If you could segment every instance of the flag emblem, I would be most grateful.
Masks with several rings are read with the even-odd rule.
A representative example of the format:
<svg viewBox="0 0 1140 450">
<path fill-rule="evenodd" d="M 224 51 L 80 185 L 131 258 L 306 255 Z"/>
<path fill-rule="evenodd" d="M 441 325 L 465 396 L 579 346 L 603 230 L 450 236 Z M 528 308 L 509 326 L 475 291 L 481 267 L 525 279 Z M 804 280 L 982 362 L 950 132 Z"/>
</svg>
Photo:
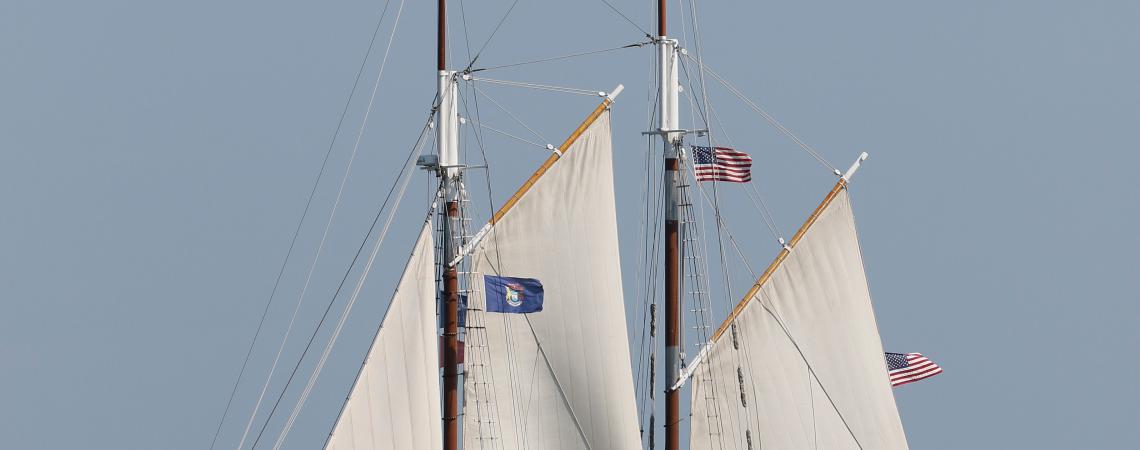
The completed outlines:
<svg viewBox="0 0 1140 450">
<path fill-rule="evenodd" d="M 751 181 L 751 172 L 752 158 L 746 153 L 725 147 L 706 147 L 693 145 L 692 150 L 694 165 L 694 170 L 697 181 L 716 181 L 744 183 Z"/>
<path fill-rule="evenodd" d="M 505 294 L 505 300 L 507 304 L 512 307 L 518 307 L 522 305 L 523 301 L 523 293 L 524 289 L 519 283 L 509 283 L 504 286 Z"/>
<path fill-rule="evenodd" d="M 486 311 L 501 313 L 530 313 L 542 311 L 543 307 L 544 287 L 538 279 L 485 275 L 485 287 Z"/>
<path fill-rule="evenodd" d="M 925 379 L 936 375 L 942 373 L 942 369 L 935 363 L 919 353 L 909 353 L 905 354 L 895 353 L 885 353 L 889 377 L 891 382 L 892 387 L 895 387 Z"/>
</svg>

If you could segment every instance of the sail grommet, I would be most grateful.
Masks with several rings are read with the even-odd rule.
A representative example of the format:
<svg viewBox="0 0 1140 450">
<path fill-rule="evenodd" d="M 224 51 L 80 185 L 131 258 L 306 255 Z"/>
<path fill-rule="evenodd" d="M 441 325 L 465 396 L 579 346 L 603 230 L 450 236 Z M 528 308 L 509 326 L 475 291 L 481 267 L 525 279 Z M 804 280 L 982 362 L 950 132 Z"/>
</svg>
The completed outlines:
<svg viewBox="0 0 1140 450">
<path fill-rule="evenodd" d="M 559 149 L 551 144 L 546 144 L 546 148 L 551 151 L 560 158 L 564 155 L 563 154 L 560 149 Z"/>
</svg>

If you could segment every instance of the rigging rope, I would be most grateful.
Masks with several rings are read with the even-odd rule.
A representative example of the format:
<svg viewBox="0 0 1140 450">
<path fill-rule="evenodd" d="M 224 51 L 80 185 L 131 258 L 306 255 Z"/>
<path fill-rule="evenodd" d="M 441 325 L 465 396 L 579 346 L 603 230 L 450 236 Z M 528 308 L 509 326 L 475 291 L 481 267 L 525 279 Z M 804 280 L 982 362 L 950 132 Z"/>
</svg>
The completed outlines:
<svg viewBox="0 0 1140 450">
<path fill-rule="evenodd" d="M 305 297 L 314 272 L 324 248 L 333 221 L 335 217 L 361 141 L 365 127 L 376 97 L 395 33 L 398 26 L 403 4 L 402 0 L 400 10 L 397 14 L 384 56 L 377 74 L 365 113 L 357 134 L 344 174 L 339 185 L 332 209 L 323 231 L 316 255 L 308 270 L 302 289 L 283 338 L 262 388 L 238 445 L 238 449 L 242 448 L 269 386 L 286 345 L 292 332 L 298 314 Z M 381 17 L 381 23 L 388 8 L 389 0 L 385 5 L 384 12 Z"/>
<path fill-rule="evenodd" d="M 486 67 L 478 68 L 469 68 L 464 72 L 471 73 L 534 64 L 554 61 L 609 52 L 630 48 L 639 48 L 654 42 L 650 41 L 641 42 L 615 47 L 581 52 L 558 56 L 539 59 Z"/>
<path fill-rule="evenodd" d="M 731 276 L 728 270 L 723 240 L 723 236 L 727 234 L 733 246 L 739 252 L 722 216 L 720 215 L 717 183 L 713 182 L 713 198 L 718 246 L 718 252 L 724 278 L 725 286 L 731 286 Z M 699 66 L 703 68 L 703 41 L 700 28 L 700 19 L 695 0 L 689 0 L 691 20 L 693 30 L 694 40 L 697 47 L 697 59 Z M 702 69 L 699 73 L 700 90 L 704 113 L 702 115 L 706 129 L 710 129 L 707 111 L 711 110 L 709 99 L 707 82 Z M 751 424 L 753 413 L 744 405 L 743 388 L 741 384 L 741 398 L 745 411 L 745 417 Z M 747 358 L 746 352 L 734 352 L 737 356 L 737 367 L 739 372 L 741 358 L 751 363 L 751 358 Z M 707 136 L 709 146 L 713 147 L 715 143 L 713 132 L 710 130 Z M 725 308 L 727 309 L 730 302 L 728 290 L 724 290 Z M 751 430 L 745 429 L 745 439 L 750 443 L 751 439 Z M 684 60 L 679 58 L 682 67 L 684 67 Z M 709 371 L 711 376 L 711 368 L 706 367 Z M 755 392 L 755 384 L 752 388 Z"/>
<path fill-rule="evenodd" d="M 744 183 L 743 188 L 753 205 L 761 215 L 761 218 L 771 233 L 774 239 L 781 240 L 783 237 L 778 228 L 774 218 L 763 196 L 757 187 L 754 179 L 753 182 Z M 717 128 L 731 146 L 736 147 L 727 131 L 727 128 L 720 118 L 714 107 L 710 104 L 708 106 L 708 116 L 712 118 L 717 124 Z M 687 79 L 692 80 L 688 76 L 687 67 L 684 72 Z M 687 96 L 690 100 L 692 104 L 692 96 Z M 711 128 L 711 125 L 706 125 L 706 128 Z M 700 111 L 703 115 L 705 111 Z"/>
<path fill-rule="evenodd" d="M 399 208 L 401 199 L 404 198 L 404 192 L 412 178 L 409 174 L 405 179 L 404 186 L 400 187 L 400 194 L 396 197 L 396 201 L 393 205 L 388 220 L 381 232 L 380 238 L 376 239 L 376 245 L 361 276 L 348 304 L 341 315 L 341 319 L 335 329 L 317 363 L 317 367 L 309 378 L 309 382 L 288 419 L 274 446 L 274 450 L 279 449 L 288 434 L 293 427 L 293 422 L 300 413 L 301 408 L 309 397 L 312 387 L 316 383 L 320 370 L 324 368 L 328 353 L 332 351 L 333 344 L 336 343 L 336 337 L 340 335 L 344 322 L 360 294 L 360 287 L 364 285 L 364 281 L 368 276 L 368 270 L 372 269 L 372 263 L 376 256 L 376 252 L 380 251 L 380 244 L 384 242 L 384 238 L 388 233 L 388 229 Z M 376 82 L 373 86 L 372 97 L 368 101 L 368 106 L 365 110 L 364 120 L 360 122 L 360 128 L 357 132 L 357 142 L 352 148 L 352 153 L 356 155 L 356 149 L 360 144 L 360 139 L 364 137 L 365 126 L 368 122 L 368 115 L 372 112 L 373 102 L 376 97 L 376 92 L 380 87 L 380 81 L 384 73 L 384 69 L 388 64 L 388 58 L 392 50 L 392 44 L 396 39 L 396 33 L 400 25 L 400 18 L 404 13 L 405 0 L 400 0 L 400 5 L 392 22 L 392 31 L 388 37 L 388 46 L 384 50 L 384 56 L 381 60 L 380 69 L 376 75 Z M 258 439 L 253 441 L 253 447 L 257 447 L 265 428 L 262 428 L 258 435 Z M 272 411 L 266 419 L 267 425 L 272 415 Z M 306 278 L 306 288 L 310 281 Z M 282 391 L 283 395 L 288 385 Z M 312 275 L 311 268 L 308 275 Z M 420 147 L 422 153 L 423 147 Z"/>
<path fill-rule="evenodd" d="M 485 93 L 483 90 L 472 84 L 472 88 L 478 93 L 482 95 L 493 103 L 497 107 L 541 140 L 547 142 L 551 142 L 525 123 L 516 115 L 492 97 Z"/>
<path fill-rule="evenodd" d="M 520 0 L 514 0 L 514 1 L 504 14 L 500 19 L 486 40 L 475 54 L 470 60 L 464 71 L 470 71 L 471 67 L 473 66 L 504 23 L 514 9 Z"/>
<path fill-rule="evenodd" d="M 358 148 L 374 104 L 374 102 L 390 52 L 398 27 L 405 1 L 401 0 L 396 16 L 394 20 L 391 33 L 389 35 L 387 46 L 379 68 L 370 99 L 356 137 L 352 153 L 354 158 Z M 257 437 L 251 447 L 256 447 L 256 445 L 265 431 L 268 424 L 281 401 L 296 373 L 316 334 L 328 313 L 328 309 L 326 309 L 325 314 L 321 319 L 316 328 L 305 349 L 294 368 L 292 372 L 265 421 L 260 430 Z M 330 226 L 346 182 L 348 174 L 347 169 L 345 179 L 342 180 L 334 207 L 322 238 L 321 245 L 318 250 L 318 257 L 325 241 Z M 303 298 L 317 261 L 315 259 L 306 278 L 305 287 L 302 291 L 301 297 L 298 302 L 298 309 Z M 335 293 L 329 304 L 330 309 L 335 300 L 336 295 Z M 270 378 L 272 377 L 273 370 L 275 370 L 277 361 L 275 360 L 273 368 L 270 373 Z M 268 378 L 262 394 L 264 397 L 264 392 L 270 380 Z M 250 425 L 256 413 L 256 407 L 254 413 L 252 416 L 251 414 Z M 247 424 L 246 435 L 249 429 L 250 424 Z M 243 444 L 246 437 L 244 433 L 242 442 Z M 288 339 L 289 333 L 287 332 L 285 340 Z M 283 342 L 281 347 L 283 350 L 285 342 Z M 387 198 L 383 204 L 387 205 Z M 348 270 L 351 270 L 352 265 L 351 263 Z M 261 399 L 259 398 L 258 405 L 260 405 Z M 422 132 L 419 140 L 422 140 Z M 356 258 L 354 257 L 353 264 L 355 263 Z M 337 293 L 339 293 L 340 287 L 338 287 Z M 277 356 L 280 357 L 280 349 Z M 351 158 L 349 167 L 351 169 Z M 389 197 L 392 194 L 390 190 Z M 296 310 L 293 315 L 296 316 Z M 377 219 L 380 213 L 378 212 Z M 383 205 L 381 210 L 383 212 Z M 291 324 L 289 330 L 291 331 Z"/>
<path fill-rule="evenodd" d="M 529 140 L 491 126 L 482 123 L 470 118 L 466 119 L 478 127 L 512 138 L 521 142 L 541 148 L 546 149 L 546 145 Z"/>
<path fill-rule="evenodd" d="M 302 362 L 310 349 L 342 289 L 361 255 L 368 241 L 397 188 L 399 181 L 408 165 L 418 155 L 422 152 L 424 137 L 430 128 L 426 123 L 404 163 L 400 168 L 394 181 L 357 250 L 353 258 L 345 272 L 316 327 L 310 337 L 302 353 L 288 378 L 267 418 L 260 428 L 258 440 L 265 431 L 271 419 L 296 375 Z M 431 123 L 434 116 L 434 109 L 429 115 L 427 123 Z"/>
<path fill-rule="evenodd" d="M 332 334 L 321 355 L 314 370 L 290 415 L 273 448 L 275 450 L 279 450 L 312 390 L 317 378 L 320 374 L 331 352 L 332 348 L 337 340 L 349 315 L 359 296 L 363 286 L 370 272 L 376 257 L 387 234 L 412 177 L 409 175 L 405 177 L 390 214 L 380 233 L 359 279 Z M 416 152 L 416 157 L 421 152 Z"/>
<path fill-rule="evenodd" d="M 697 61 L 698 67 L 702 73 L 707 73 L 719 82 L 735 96 L 748 106 L 758 113 L 771 125 L 794 142 L 802 149 L 814 158 L 831 172 L 835 172 L 838 169 L 827 161 L 820 153 L 802 140 L 777 120 L 769 113 L 745 95 L 737 88 L 706 65 L 705 66 L 698 57 Z"/>
<path fill-rule="evenodd" d="M 542 90 L 582 95 L 597 96 L 601 91 L 550 85 L 534 83 L 484 78 L 477 78 L 471 77 L 472 81 L 476 79 L 488 83 Z"/>
<path fill-rule="evenodd" d="M 483 346 L 468 347 L 475 349 L 466 353 L 465 369 L 474 367 L 477 374 L 482 376 L 483 386 L 497 386 L 494 371 L 486 369 L 481 359 L 490 360 L 489 347 L 489 339 L 486 332 L 486 322 L 480 311 L 473 314 L 469 308 L 467 320 L 466 339 L 473 340 L 471 324 L 479 321 L 482 325 L 476 324 L 476 334 L 483 333 L 473 339 L 481 339 Z M 494 448 L 496 436 L 502 437 L 501 421 L 497 420 L 498 405 L 490 401 L 491 396 L 484 391 L 488 401 L 479 402 L 479 380 L 473 378 L 473 388 L 476 406 L 476 421 L 483 423 L 483 407 L 487 409 L 488 436 L 483 438 L 483 427 L 479 426 L 480 448 L 484 446 L 484 439 L 491 440 L 491 447 Z M 485 136 L 476 129 L 472 132 L 486 168 L 484 180 L 487 194 L 488 217 L 492 217 L 496 209 L 493 198 L 493 191 L 491 183 L 491 165 L 486 153 Z M 468 116 L 472 116 L 470 106 L 474 106 L 476 118 L 481 121 L 481 111 L 478 100 L 478 95 L 475 91 L 475 80 L 467 84 L 471 88 L 468 92 L 471 98 L 470 105 L 466 97 L 461 97 L 464 109 Z M 471 272 L 469 261 L 465 259 L 460 261 L 464 266 L 458 270 L 467 270 L 466 280 L 468 289 L 475 284 L 473 280 L 475 274 Z M 467 208 L 460 208 L 460 214 L 466 216 Z M 502 449 L 503 442 L 501 438 L 497 441 Z M 496 257 L 498 262 L 499 251 L 496 245 Z M 512 402 L 512 408 L 517 412 L 517 406 Z M 465 384 L 468 375 L 464 373 Z M 513 381 L 513 371 L 509 373 Z M 519 430 L 515 429 L 517 439 Z"/>
<path fill-rule="evenodd" d="M 599 0 L 607 6 L 614 12 L 620 16 L 636 28 L 643 34 L 647 37 L 652 39 L 656 37 L 639 25 L 628 16 L 622 12 L 607 0 Z"/>
<path fill-rule="evenodd" d="M 211 442 L 210 449 L 214 448 L 223 425 L 229 413 L 239 385 L 248 366 L 250 359 L 263 327 L 274 298 L 292 255 L 303 224 L 308 215 L 311 205 L 324 174 L 337 138 L 341 130 L 353 97 L 358 87 L 382 24 L 387 11 L 388 3 L 386 2 L 375 27 L 365 54 L 359 67 L 341 113 L 317 175 L 307 199 L 300 218 L 292 236 L 286 255 L 277 275 L 272 289 L 243 362 L 228 399 L 222 416 L 219 422 Z"/>
</svg>

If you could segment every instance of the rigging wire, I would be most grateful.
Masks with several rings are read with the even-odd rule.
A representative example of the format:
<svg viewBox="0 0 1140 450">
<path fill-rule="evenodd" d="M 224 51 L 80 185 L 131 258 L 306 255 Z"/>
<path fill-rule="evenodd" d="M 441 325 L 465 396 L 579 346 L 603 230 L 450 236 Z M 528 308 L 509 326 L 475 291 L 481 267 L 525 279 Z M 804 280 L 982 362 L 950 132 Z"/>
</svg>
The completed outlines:
<svg viewBox="0 0 1140 450">
<path fill-rule="evenodd" d="M 378 237 L 367 262 L 357 283 L 334 330 L 319 359 L 316 366 L 277 440 L 273 447 L 274 450 L 279 450 L 299 414 L 301 409 L 307 400 L 342 330 L 353 307 L 357 301 L 377 255 L 395 217 L 407 188 L 413 176 L 409 175 L 405 177 L 399 193 L 395 198 L 395 203 Z M 416 157 L 423 150 L 421 145 L 420 152 L 416 152 Z"/>
<path fill-rule="evenodd" d="M 525 82 L 514 81 L 485 78 L 476 78 L 472 77 L 472 79 L 477 79 L 486 83 L 542 90 L 582 95 L 597 96 L 601 91 L 568 87 Z"/>
<path fill-rule="evenodd" d="M 398 26 L 403 4 L 401 0 L 401 7 L 396 16 L 385 53 L 378 71 L 364 116 L 356 136 L 352 151 L 343 176 L 338 187 L 337 194 L 322 234 L 315 257 L 310 265 L 302 289 L 283 338 L 262 388 L 238 445 L 238 449 L 242 448 L 259 410 L 267 390 L 293 329 L 298 314 L 302 305 L 316 267 L 323 252 L 331 226 L 338 210 L 341 199 L 361 142 L 364 130 L 373 107 L 396 30 Z M 391 0 L 387 0 L 381 18 L 381 23 L 386 15 Z"/>
<path fill-rule="evenodd" d="M 622 12 L 611 3 L 607 0 L 599 0 L 607 6 L 614 12 L 620 16 L 636 28 L 643 34 L 647 37 L 651 39 L 655 39 L 655 36 L 639 25 L 627 15 Z"/>
<path fill-rule="evenodd" d="M 515 67 L 520 66 L 561 60 L 604 53 L 612 52 L 618 50 L 630 48 L 639 48 L 654 42 L 651 40 L 621 46 L 581 52 L 551 57 L 513 63 L 477 68 L 469 68 L 463 72 L 469 73 Z"/>
<path fill-rule="evenodd" d="M 216 442 L 230 410 L 238 388 L 245 372 L 263 327 L 274 298 L 292 255 L 303 224 L 307 217 L 317 190 L 323 177 L 326 168 L 334 147 L 343 125 L 348 111 L 373 49 L 387 10 L 388 2 L 384 7 L 374 29 L 367 49 L 359 67 L 341 113 L 317 175 L 307 199 L 300 218 L 292 236 L 286 255 L 276 277 L 274 284 L 239 372 L 226 404 L 224 411 L 216 429 L 210 445 L 211 450 L 216 446 Z"/>
<path fill-rule="evenodd" d="M 481 94 L 501 110 L 541 140 L 546 142 L 550 142 L 549 140 L 529 126 L 519 117 L 478 87 L 472 84 L 472 88 L 478 93 Z"/>
<path fill-rule="evenodd" d="M 514 0 L 514 1 L 497 23 L 491 33 L 480 48 L 470 60 L 464 71 L 470 71 L 471 67 L 476 63 L 478 59 L 491 41 L 493 39 L 519 2 L 519 0 Z"/>
<path fill-rule="evenodd" d="M 779 231 L 772 214 L 763 196 L 756 186 L 755 182 L 744 183 L 743 189 L 761 216 L 762 220 L 768 228 L 774 239 L 780 240 L 783 237 Z M 721 120 L 714 107 L 710 103 L 708 106 L 707 116 L 717 123 L 717 128 L 725 139 L 731 146 L 736 147 L 726 130 L 727 128 Z M 692 78 L 686 65 L 682 62 L 681 67 L 686 78 L 691 85 Z M 695 108 L 704 118 L 706 113 L 699 105 L 695 105 Z M 705 125 L 706 129 L 711 129 L 711 122 L 705 118 Z M 690 99 L 690 105 L 692 106 L 696 103 L 690 94 L 685 96 Z"/>
<path fill-rule="evenodd" d="M 778 131 L 786 136 L 831 172 L 839 170 L 830 163 L 817 151 L 802 140 L 765 110 L 745 95 L 735 86 L 703 63 L 699 56 L 696 61 L 702 74 L 706 73 L 710 75 L 727 89 L 735 96 L 752 109 L 759 114 Z"/>
<path fill-rule="evenodd" d="M 485 129 L 519 141 L 531 145 L 544 149 L 546 149 L 546 145 L 532 141 L 488 125 L 482 123 L 470 118 L 467 118 L 468 121 L 477 126 Z"/>
<path fill-rule="evenodd" d="M 309 269 L 304 286 L 293 315 L 295 319 L 305 296 L 319 257 L 323 249 L 352 166 L 374 105 L 375 100 L 401 18 L 405 0 L 401 0 L 392 27 L 385 50 L 361 124 L 358 129 L 348 167 L 338 189 L 338 193 L 331 213 L 318 248 L 317 255 Z M 276 368 L 278 361 L 292 330 L 292 320 L 276 357 L 256 406 L 246 427 L 246 431 L 238 448 L 243 445 L 249 430 Z M 279 396 L 254 442 L 254 448 L 260 439 L 273 414 L 289 386 L 287 381 Z M 291 381 L 305 356 L 303 352 L 288 381 Z M 311 340 L 306 346 L 306 353 L 312 342 Z M 330 308 L 335 298 L 335 293 L 330 302 Z M 314 332 L 314 337 L 320 326 L 320 322 Z"/>
<path fill-rule="evenodd" d="M 283 398 L 289 386 L 296 375 L 302 362 L 310 349 L 334 304 L 336 299 L 339 295 L 352 272 L 367 243 L 393 196 L 406 167 L 422 150 L 425 136 L 430 128 L 426 123 L 421 131 L 416 143 L 412 148 L 404 163 L 400 168 L 395 179 L 363 239 L 337 287 L 324 312 L 308 341 L 306 346 L 288 378 L 267 418 L 260 428 L 258 439 L 263 434 L 268 424 Z M 435 113 L 434 109 L 429 115 L 427 123 L 431 123 Z"/>
<path fill-rule="evenodd" d="M 724 241 L 724 234 L 731 235 L 726 228 L 726 224 L 720 213 L 719 204 L 718 185 L 714 181 L 712 197 L 714 204 L 713 209 L 716 214 L 715 218 L 718 252 L 725 286 L 731 286 L 731 275 L 728 269 Z M 696 0 L 689 0 L 691 22 L 694 39 L 697 49 L 697 62 L 703 68 L 703 40 L 701 36 L 699 10 L 696 4 Z M 703 71 L 698 71 L 702 104 L 702 118 L 707 130 L 710 126 L 708 113 L 711 109 L 708 92 L 708 85 Z M 710 148 L 715 146 L 714 133 L 710 130 L 707 136 Z M 730 302 L 728 290 L 723 291 L 725 300 L 724 307 L 727 309 Z M 752 416 L 751 409 L 745 408 L 745 413 L 750 423 Z M 740 352 L 736 352 L 737 356 L 738 372 L 739 377 Z M 750 440 L 746 429 L 746 440 Z M 751 362 L 751 358 L 744 357 L 747 361 Z"/>
<path fill-rule="evenodd" d="M 649 422 L 649 437 L 645 444 L 650 450 L 653 446 L 654 434 L 654 417 L 655 411 L 654 386 L 656 374 L 655 353 L 657 346 L 656 320 L 657 292 L 653 287 L 657 286 L 658 254 L 658 235 L 660 227 L 650 227 L 650 223 L 656 223 L 656 217 L 660 216 L 663 205 L 657 192 L 663 188 L 663 175 L 654 170 L 658 166 L 653 164 L 654 146 L 653 136 L 646 135 L 644 179 L 641 196 L 642 203 L 645 205 L 644 214 L 641 218 L 640 241 L 641 264 L 638 268 L 636 284 L 640 301 L 642 321 L 648 326 L 641 332 L 641 341 L 638 347 L 639 356 L 635 384 L 639 390 L 636 394 L 638 404 L 641 409 L 639 416 L 639 428 L 643 436 L 646 428 L 646 421 Z M 657 80 L 655 63 L 648 65 L 650 81 L 647 85 L 646 100 L 646 121 L 648 129 L 652 129 L 657 114 L 657 103 L 660 99 L 659 91 L 654 84 Z M 642 380 L 644 370 L 646 378 Z M 657 60 L 651 57 L 651 61 Z"/>
</svg>

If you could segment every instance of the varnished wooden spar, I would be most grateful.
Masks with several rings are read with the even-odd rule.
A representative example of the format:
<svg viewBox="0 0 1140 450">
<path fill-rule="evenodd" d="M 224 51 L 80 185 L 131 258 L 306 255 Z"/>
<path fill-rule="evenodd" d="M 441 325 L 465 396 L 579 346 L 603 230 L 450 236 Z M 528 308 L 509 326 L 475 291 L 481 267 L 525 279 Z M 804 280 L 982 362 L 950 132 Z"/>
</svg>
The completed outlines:
<svg viewBox="0 0 1140 450">
<path fill-rule="evenodd" d="M 547 157 L 545 161 L 530 176 L 514 193 L 495 213 L 487 223 L 470 240 L 453 259 L 447 259 L 449 267 L 454 267 L 463 257 L 472 252 L 475 247 L 479 245 L 498 221 L 503 220 L 503 216 L 510 212 L 519 201 L 554 165 L 561 157 L 570 152 L 570 148 L 593 123 L 613 104 L 613 100 L 625 89 L 624 85 L 618 84 L 602 102 L 578 126 L 554 153 Z"/>
<path fill-rule="evenodd" d="M 824 199 L 797 231 L 786 245 L 758 278 L 740 302 L 735 306 L 730 314 L 711 337 L 710 342 L 716 342 L 749 303 L 751 299 L 755 297 L 759 291 L 781 265 L 805 234 L 816 221 L 820 215 L 843 189 L 847 186 L 847 178 L 840 178 Z"/>
<path fill-rule="evenodd" d="M 613 104 L 614 99 L 622 89 L 620 85 L 614 92 L 604 99 L 558 148 L 558 152 L 551 154 L 505 203 L 496 211 L 489 223 L 492 227 L 508 212 L 512 209 L 515 205 L 533 186 L 555 163 L 563 155 L 570 151 L 570 148 L 577 140 L 601 115 L 607 109 Z"/>
</svg>

